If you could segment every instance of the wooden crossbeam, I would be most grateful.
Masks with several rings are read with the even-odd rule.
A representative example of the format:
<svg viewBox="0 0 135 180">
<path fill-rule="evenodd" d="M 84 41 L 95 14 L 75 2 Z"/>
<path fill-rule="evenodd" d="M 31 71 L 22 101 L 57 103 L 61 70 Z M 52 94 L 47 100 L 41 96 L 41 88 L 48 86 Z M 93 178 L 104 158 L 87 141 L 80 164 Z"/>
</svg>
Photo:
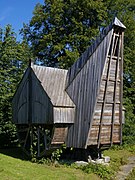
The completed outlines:
<svg viewBox="0 0 135 180">
<path fill-rule="evenodd" d="M 107 76 L 105 85 L 105 89 L 103 98 L 103 102 L 101 112 L 100 121 L 100 125 L 98 135 L 98 141 L 97 139 L 98 143 L 98 149 L 100 146 L 101 136 L 102 124 L 104 113 L 105 106 L 106 102 L 106 96 L 108 85 L 110 73 L 111 62 L 113 54 L 113 51 L 115 39 L 115 33 L 113 33 L 112 45 L 111 52 L 109 60 L 107 72 Z"/>
<path fill-rule="evenodd" d="M 30 130 L 30 126 L 27 131 L 26 137 L 25 140 L 23 147 L 24 148 L 25 148 L 27 141 Z"/>
</svg>

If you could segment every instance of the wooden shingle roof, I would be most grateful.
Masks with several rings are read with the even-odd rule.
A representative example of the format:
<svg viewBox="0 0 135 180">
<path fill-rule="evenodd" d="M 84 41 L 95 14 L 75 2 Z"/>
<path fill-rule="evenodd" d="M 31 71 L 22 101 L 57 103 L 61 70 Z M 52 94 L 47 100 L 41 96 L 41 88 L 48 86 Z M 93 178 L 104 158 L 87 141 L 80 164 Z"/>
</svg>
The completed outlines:
<svg viewBox="0 0 135 180">
<path fill-rule="evenodd" d="M 31 65 L 31 67 L 39 80 L 44 89 L 50 98 L 51 102 L 52 102 L 53 106 L 66 107 L 75 107 L 74 103 L 72 101 L 68 95 L 65 90 L 65 86 L 67 74 L 68 71 L 63 69 L 54 68 L 41 66 L 33 65 Z"/>
</svg>

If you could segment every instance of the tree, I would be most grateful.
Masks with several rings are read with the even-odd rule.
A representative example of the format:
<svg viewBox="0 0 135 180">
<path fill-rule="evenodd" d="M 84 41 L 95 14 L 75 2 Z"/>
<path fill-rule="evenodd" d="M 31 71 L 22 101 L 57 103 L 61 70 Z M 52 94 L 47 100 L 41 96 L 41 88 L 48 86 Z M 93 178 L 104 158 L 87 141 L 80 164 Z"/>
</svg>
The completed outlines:
<svg viewBox="0 0 135 180">
<path fill-rule="evenodd" d="M 135 126 L 134 128 L 135 120 L 135 4 L 134 0 L 114 0 L 116 1 L 108 0 L 54 0 L 45 0 L 43 5 L 37 4 L 34 10 L 32 19 L 31 19 L 29 24 L 25 24 L 23 30 L 22 28 L 22 33 L 24 37 L 29 43 L 34 54 L 36 60 L 41 62 L 45 65 L 50 66 L 58 66 L 64 68 L 70 67 L 73 63 L 92 42 L 94 38 L 98 33 L 101 28 L 109 24 L 113 19 L 116 15 L 120 19 L 127 28 L 125 32 L 124 57 L 124 105 L 126 108 L 126 122 L 123 130 L 125 142 L 129 142 L 131 140 L 135 142 Z"/>
<path fill-rule="evenodd" d="M 124 126 L 123 135 L 125 143 L 135 143 L 135 95 L 135 1 L 133 0 L 116 0 L 114 1 L 110 0 L 106 0 L 105 2 L 108 10 L 108 14 L 109 20 L 112 19 L 113 16 L 117 16 L 123 23 L 126 27 L 124 41 L 124 105 L 126 109 L 126 122 Z"/>
<path fill-rule="evenodd" d="M 0 137 L 1 141 L 0 142 L 0 146 L 7 145 L 11 144 L 15 139 L 15 127 L 11 122 L 12 116 L 11 107 L 11 103 L 13 95 L 15 92 L 16 87 L 21 78 L 27 63 L 30 56 L 30 54 L 29 49 L 26 43 L 24 42 L 21 43 L 17 42 L 15 33 L 12 30 L 11 26 L 7 25 L 5 29 L 0 29 Z"/>
<path fill-rule="evenodd" d="M 103 21 L 106 17 L 106 8 L 102 0 L 95 1 L 95 0 L 53 0 L 45 0 L 43 5 L 37 4 L 34 10 L 32 19 L 31 19 L 29 24 L 25 24 L 22 30 L 23 35 L 27 40 L 30 44 L 35 58 L 47 66 L 58 66 L 64 68 L 70 67 L 91 43 L 92 41 L 98 33 Z"/>
</svg>

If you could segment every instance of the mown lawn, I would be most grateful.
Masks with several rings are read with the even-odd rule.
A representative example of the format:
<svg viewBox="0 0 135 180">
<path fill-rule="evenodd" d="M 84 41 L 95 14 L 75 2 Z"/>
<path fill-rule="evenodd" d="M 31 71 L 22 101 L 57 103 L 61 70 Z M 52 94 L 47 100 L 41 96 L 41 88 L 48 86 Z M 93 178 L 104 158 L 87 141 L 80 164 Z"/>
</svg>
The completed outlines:
<svg viewBox="0 0 135 180">
<path fill-rule="evenodd" d="M 123 147 L 118 146 L 109 150 L 104 151 L 104 155 L 110 156 L 111 158 L 111 162 L 109 166 L 107 167 L 102 167 L 98 166 L 98 167 L 89 166 L 89 165 L 85 168 L 81 168 L 79 169 L 74 166 L 60 165 L 56 166 L 51 164 L 50 166 L 46 164 L 39 164 L 28 161 L 20 149 L 3 149 L 5 150 L 0 149 L 0 179 L 5 180 L 22 180 L 20 179 L 27 180 L 53 180 L 51 179 L 60 180 L 93 180 L 110 179 L 114 179 L 116 174 L 119 169 L 119 167 L 123 165 L 128 163 L 127 158 L 130 156 L 134 156 L 135 154 L 135 146 Z M 134 169 L 128 180 L 130 180 L 135 179 L 135 169 Z M 96 167 L 96 172 L 95 170 Z"/>
<path fill-rule="evenodd" d="M 50 179 L 57 180 L 78 180 L 78 179 L 82 180 L 87 180 L 91 179 L 93 180 L 97 180 L 99 179 L 96 175 L 92 174 L 86 174 L 80 170 L 66 167 L 62 166 L 57 167 L 53 166 L 42 165 L 19 159 L 15 158 L 2 154 L 0 154 L 0 176 L 2 179 L 3 180 L 22 180 L 20 179 L 27 180 L 52 180 Z"/>
</svg>

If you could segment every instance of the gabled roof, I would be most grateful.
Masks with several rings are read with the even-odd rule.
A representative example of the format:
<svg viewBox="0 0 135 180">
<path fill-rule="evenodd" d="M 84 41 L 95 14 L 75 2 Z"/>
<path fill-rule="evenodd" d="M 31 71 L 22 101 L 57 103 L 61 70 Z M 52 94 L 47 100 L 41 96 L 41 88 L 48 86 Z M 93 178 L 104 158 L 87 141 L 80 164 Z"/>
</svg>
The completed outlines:
<svg viewBox="0 0 135 180">
<path fill-rule="evenodd" d="M 83 67 L 87 61 L 88 61 L 90 57 L 95 51 L 99 45 L 107 35 L 109 32 L 110 31 L 111 31 L 114 26 L 117 26 L 122 29 L 122 31 L 126 28 L 119 20 L 117 17 L 115 17 L 111 24 L 105 28 L 103 30 L 100 34 L 95 40 L 91 46 L 86 49 L 86 50 L 80 57 L 71 67 L 68 72 L 67 80 L 66 85 L 66 87 L 68 87 L 74 79 L 79 72 Z"/>
<path fill-rule="evenodd" d="M 122 23 L 117 17 L 115 17 L 112 23 L 112 25 L 118 26 L 124 29 L 126 29 L 126 28 Z"/>
<path fill-rule="evenodd" d="M 39 80 L 40 81 L 42 86 L 50 98 L 51 101 L 54 106 L 65 107 L 72 107 L 76 106 L 74 104 L 68 95 L 65 90 L 65 86 L 67 74 L 68 71 L 63 69 L 54 68 L 41 66 L 33 65 L 31 65 L 31 67 Z"/>
</svg>

